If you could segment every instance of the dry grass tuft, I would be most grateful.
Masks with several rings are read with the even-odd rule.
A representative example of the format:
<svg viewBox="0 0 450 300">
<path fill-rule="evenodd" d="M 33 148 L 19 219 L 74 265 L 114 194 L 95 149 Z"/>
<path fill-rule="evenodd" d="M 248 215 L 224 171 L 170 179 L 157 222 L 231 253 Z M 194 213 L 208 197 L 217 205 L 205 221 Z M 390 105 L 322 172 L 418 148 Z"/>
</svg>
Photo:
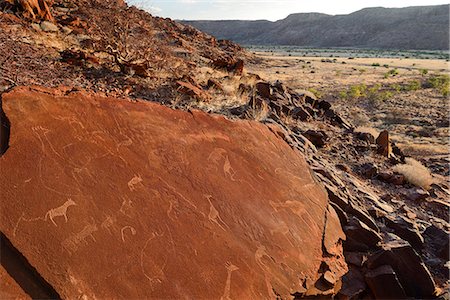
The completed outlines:
<svg viewBox="0 0 450 300">
<path fill-rule="evenodd" d="M 405 176 L 406 180 L 410 183 L 428 190 L 433 182 L 433 179 L 430 171 L 424 166 L 419 162 L 411 158 L 405 158 L 405 164 L 393 166 L 393 170 L 396 172 L 401 174 Z"/>
</svg>

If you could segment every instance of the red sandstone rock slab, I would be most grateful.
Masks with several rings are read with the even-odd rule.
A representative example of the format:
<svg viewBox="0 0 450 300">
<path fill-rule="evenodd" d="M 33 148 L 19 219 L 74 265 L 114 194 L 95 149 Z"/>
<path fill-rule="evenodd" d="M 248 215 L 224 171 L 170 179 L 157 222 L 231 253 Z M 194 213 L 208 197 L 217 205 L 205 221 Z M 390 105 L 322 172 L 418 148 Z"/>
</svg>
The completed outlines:
<svg viewBox="0 0 450 300">
<path fill-rule="evenodd" d="M 28 88 L 18 88 L 3 96 L 3 109 L 11 124 L 10 147 L 0 159 L 1 229 L 37 270 L 63 298 L 95 297 L 100 298 L 134 298 L 257 299 L 274 298 L 276 293 L 285 298 L 296 292 L 311 294 L 336 292 L 340 278 L 347 269 L 343 259 L 341 241 L 344 237 L 335 212 L 329 207 L 326 192 L 313 179 L 308 166 L 300 154 L 260 123 L 245 121 L 232 122 L 224 118 L 196 111 L 188 113 L 145 102 L 132 102 L 79 93 L 65 95 L 61 92 Z M 330 284 L 329 278 L 337 278 L 336 284 Z"/>
<path fill-rule="evenodd" d="M 31 299 L 31 297 L 27 295 L 2 266 L 0 266 L 0 299 L 11 299 L 20 300 Z"/>
</svg>

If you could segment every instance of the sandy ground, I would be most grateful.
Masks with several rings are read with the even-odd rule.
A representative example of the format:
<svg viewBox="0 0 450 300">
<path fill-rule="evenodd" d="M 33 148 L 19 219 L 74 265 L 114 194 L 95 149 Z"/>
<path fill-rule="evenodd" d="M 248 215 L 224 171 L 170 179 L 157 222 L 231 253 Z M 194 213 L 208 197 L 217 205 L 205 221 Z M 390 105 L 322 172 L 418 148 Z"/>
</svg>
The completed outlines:
<svg viewBox="0 0 450 300">
<path fill-rule="evenodd" d="M 432 168 L 436 167 L 439 173 L 443 175 L 448 175 L 449 150 L 449 98 L 444 96 L 435 89 L 424 88 L 414 91 L 395 91 L 385 99 L 372 101 L 366 97 L 355 99 L 343 99 L 339 94 L 343 91 L 348 91 L 352 86 L 364 84 L 369 88 L 377 84 L 381 86 L 381 91 L 390 90 L 393 85 L 405 86 L 414 81 L 425 82 L 430 76 L 449 73 L 450 64 L 446 60 L 430 59 L 376 58 L 311 57 L 270 55 L 266 53 L 258 53 L 259 62 L 248 66 L 248 72 L 255 73 L 268 80 L 273 81 L 280 80 L 297 90 L 311 90 L 322 98 L 332 102 L 335 107 L 356 126 L 370 128 L 377 132 L 385 129 L 389 130 L 394 141 L 410 155 L 422 160 Z M 395 71 L 399 74 L 386 76 L 389 71 Z M 425 68 L 428 74 L 421 74 Z"/>
</svg>

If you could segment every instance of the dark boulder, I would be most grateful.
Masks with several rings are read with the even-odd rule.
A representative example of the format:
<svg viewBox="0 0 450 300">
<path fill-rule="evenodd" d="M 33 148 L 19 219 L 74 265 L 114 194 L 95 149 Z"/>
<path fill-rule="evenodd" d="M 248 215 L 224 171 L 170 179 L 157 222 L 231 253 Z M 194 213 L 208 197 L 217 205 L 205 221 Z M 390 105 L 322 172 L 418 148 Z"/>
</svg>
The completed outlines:
<svg viewBox="0 0 450 300">
<path fill-rule="evenodd" d="M 390 265 L 395 272 L 407 296 L 418 298 L 429 298 L 435 296 L 435 283 L 429 271 L 418 254 L 408 243 L 399 241 L 393 241 L 384 245 L 382 250 L 379 251 L 369 258 L 366 265 L 372 270 L 384 265 Z"/>
<path fill-rule="evenodd" d="M 376 298 L 377 299 L 405 299 L 406 295 L 404 290 L 399 281 L 396 274 L 391 266 L 387 265 L 383 265 L 379 267 L 366 273 L 365 278 L 368 285 L 370 289 Z"/>
</svg>

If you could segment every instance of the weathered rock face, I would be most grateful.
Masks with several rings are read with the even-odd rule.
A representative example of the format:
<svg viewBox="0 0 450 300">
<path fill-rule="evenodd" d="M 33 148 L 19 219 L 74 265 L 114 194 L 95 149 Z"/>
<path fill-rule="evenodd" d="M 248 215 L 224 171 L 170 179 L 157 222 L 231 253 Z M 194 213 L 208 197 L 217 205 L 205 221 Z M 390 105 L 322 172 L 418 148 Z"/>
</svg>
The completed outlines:
<svg viewBox="0 0 450 300">
<path fill-rule="evenodd" d="M 314 180 L 304 158 L 262 124 L 244 121 L 234 122 L 195 111 L 190 113 L 172 110 L 155 104 L 104 98 L 83 93 L 19 88 L 3 96 L 3 109 L 11 125 L 9 148 L 0 159 L 0 188 L 2 195 L 0 221 L 1 230 L 62 298 L 78 298 L 84 295 L 90 298 L 195 298 L 199 299 L 232 298 L 238 299 L 288 297 L 294 293 L 310 295 L 335 293 L 340 286 L 340 279 L 347 269 L 342 254 L 343 233 L 336 213 L 328 204 L 326 193 Z"/>
</svg>

